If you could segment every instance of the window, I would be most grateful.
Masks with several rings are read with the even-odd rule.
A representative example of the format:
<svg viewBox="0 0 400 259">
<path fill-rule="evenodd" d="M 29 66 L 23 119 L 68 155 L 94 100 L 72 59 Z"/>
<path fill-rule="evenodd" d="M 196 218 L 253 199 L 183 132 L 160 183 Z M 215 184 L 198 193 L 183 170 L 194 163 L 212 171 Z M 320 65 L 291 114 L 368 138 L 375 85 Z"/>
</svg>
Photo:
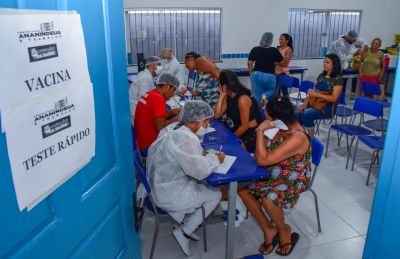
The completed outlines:
<svg viewBox="0 0 400 259">
<path fill-rule="evenodd" d="M 221 47 L 221 17 L 222 13 L 221 9 L 133 9 L 125 11 L 128 60 L 128 64 L 137 64 L 136 53 L 144 53 L 145 57 L 154 55 L 159 57 L 161 49 L 170 48 L 174 49 L 175 56 L 180 62 L 184 62 L 184 56 L 187 52 L 194 51 L 202 55 L 208 56 L 215 61 L 220 61 Z"/>
<path fill-rule="evenodd" d="M 349 30 L 354 30 L 359 33 L 361 15 L 362 11 L 346 11 L 324 10 L 296 9 L 290 9 L 288 15 L 288 21 L 289 27 L 288 32 L 293 38 L 293 58 L 319 58 L 324 56 L 330 45 L 334 40 L 338 39 L 340 35 L 346 34 Z"/>
</svg>

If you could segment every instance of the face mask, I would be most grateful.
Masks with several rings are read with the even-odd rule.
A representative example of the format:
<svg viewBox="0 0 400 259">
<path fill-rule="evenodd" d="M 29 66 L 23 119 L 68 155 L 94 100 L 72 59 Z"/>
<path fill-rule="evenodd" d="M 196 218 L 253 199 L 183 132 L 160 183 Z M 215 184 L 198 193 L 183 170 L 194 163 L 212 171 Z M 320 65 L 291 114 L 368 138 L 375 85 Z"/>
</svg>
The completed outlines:
<svg viewBox="0 0 400 259">
<path fill-rule="evenodd" d="M 162 61 L 164 62 L 162 63 L 169 63 L 171 61 L 169 59 L 165 58 L 164 57 Z"/>
<path fill-rule="evenodd" d="M 208 125 L 207 128 L 204 128 L 201 124 L 201 127 L 197 130 L 195 134 L 200 138 L 202 138 L 207 132 Z"/>
<path fill-rule="evenodd" d="M 162 66 L 160 65 L 161 66 L 157 66 L 156 69 L 155 73 L 158 75 L 160 75 L 162 70 Z"/>
</svg>

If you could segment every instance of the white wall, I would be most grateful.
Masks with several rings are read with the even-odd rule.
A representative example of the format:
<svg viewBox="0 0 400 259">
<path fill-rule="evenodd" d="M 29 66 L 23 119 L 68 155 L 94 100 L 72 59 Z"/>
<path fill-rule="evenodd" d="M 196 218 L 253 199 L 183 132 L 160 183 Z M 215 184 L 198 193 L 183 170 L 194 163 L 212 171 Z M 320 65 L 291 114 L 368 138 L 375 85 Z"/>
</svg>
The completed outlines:
<svg viewBox="0 0 400 259">
<path fill-rule="evenodd" d="M 273 32 L 275 36 L 273 45 L 278 45 L 278 35 L 288 30 L 288 8 L 338 9 L 349 10 L 360 10 L 363 12 L 361 21 L 360 36 L 368 41 L 375 37 L 380 37 L 383 41 L 382 46 L 392 45 L 394 42 L 394 33 L 400 33 L 398 26 L 400 22 L 399 14 L 400 4 L 399 0 L 327 0 L 249 0 L 245 1 L 241 0 L 204 0 L 200 1 L 188 0 L 124 0 L 126 8 L 151 7 L 218 7 L 223 9 L 222 40 L 222 53 L 248 53 L 252 47 L 258 45 L 261 36 L 264 32 L 269 31 Z M 312 60 L 293 60 L 291 65 L 305 66 L 309 69 L 305 76 L 306 79 L 314 79 L 321 70 L 322 66 L 322 60 L 318 59 Z M 246 59 L 229 59 L 218 65 L 223 68 L 236 67 L 246 67 Z"/>
</svg>

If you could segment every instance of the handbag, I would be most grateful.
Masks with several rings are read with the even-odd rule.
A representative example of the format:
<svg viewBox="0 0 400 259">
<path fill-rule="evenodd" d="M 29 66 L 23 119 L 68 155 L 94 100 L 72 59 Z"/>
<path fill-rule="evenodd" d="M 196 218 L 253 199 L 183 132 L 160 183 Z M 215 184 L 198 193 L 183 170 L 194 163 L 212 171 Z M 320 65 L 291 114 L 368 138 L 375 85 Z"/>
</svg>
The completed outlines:
<svg viewBox="0 0 400 259">
<path fill-rule="evenodd" d="M 317 110 L 319 110 L 324 113 L 324 110 L 327 103 L 328 102 L 324 99 L 316 97 L 309 97 L 307 100 L 307 106 L 309 106 Z"/>
</svg>

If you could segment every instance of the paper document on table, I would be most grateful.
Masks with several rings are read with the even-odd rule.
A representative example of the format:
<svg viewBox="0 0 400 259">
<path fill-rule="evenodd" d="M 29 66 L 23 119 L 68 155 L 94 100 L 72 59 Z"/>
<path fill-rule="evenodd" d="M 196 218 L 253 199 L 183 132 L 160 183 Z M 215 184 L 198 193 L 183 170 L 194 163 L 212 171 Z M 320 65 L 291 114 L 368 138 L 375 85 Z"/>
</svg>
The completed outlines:
<svg viewBox="0 0 400 259">
<path fill-rule="evenodd" d="M 225 155 L 225 157 L 224 162 L 219 165 L 214 171 L 215 173 L 226 174 L 230 168 L 231 168 L 236 159 L 236 157 L 234 156 Z"/>
<path fill-rule="evenodd" d="M 210 133 L 216 131 L 216 129 L 212 127 L 209 126 L 207 129 L 207 132 L 205 133 Z"/>
</svg>

